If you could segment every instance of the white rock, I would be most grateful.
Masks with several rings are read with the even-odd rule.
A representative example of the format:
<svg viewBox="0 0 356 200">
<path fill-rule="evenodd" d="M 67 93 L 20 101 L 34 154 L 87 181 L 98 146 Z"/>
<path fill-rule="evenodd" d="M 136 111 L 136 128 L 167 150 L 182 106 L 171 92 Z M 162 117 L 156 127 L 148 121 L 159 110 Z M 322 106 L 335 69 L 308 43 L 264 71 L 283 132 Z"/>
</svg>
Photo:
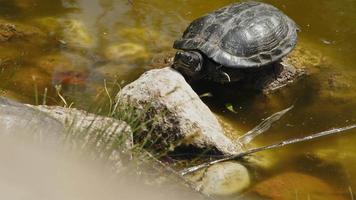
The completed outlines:
<svg viewBox="0 0 356 200">
<path fill-rule="evenodd" d="M 123 88 L 116 97 L 117 101 L 121 104 L 128 104 L 142 110 L 148 107 L 152 107 L 153 112 L 158 121 L 154 123 L 154 129 L 156 132 L 163 133 L 168 136 L 175 135 L 183 138 L 183 144 L 189 145 L 193 145 L 200 148 L 207 148 L 214 147 L 224 154 L 234 154 L 241 151 L 241 148 L 224 135 L 224 132 L 217 119 L 206 105 L 201 101 L 199 97 L 185 80 L 183 76 L 172 68 L 167 68 L 151 70 L 145 73 L 137 80 Z"/>
<path fill-rule="evenodd" d="M 202 180 L 201 189 L 204 194 L 225 196 L 235 194 L 240 192 L 249 187 L 250 183 L 250 177 L 247 169 L 242 165 L 236 162 L 225 162 L 223 163 L 216 164 L 208 168 Z"/>
</svg>

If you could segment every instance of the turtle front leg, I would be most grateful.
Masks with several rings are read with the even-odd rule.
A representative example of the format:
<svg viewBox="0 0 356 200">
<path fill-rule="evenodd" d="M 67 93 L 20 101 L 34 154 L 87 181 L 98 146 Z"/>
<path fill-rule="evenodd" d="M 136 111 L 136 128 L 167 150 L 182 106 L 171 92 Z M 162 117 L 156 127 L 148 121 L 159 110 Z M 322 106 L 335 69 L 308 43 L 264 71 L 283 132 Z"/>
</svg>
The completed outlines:
<svg viewBox="0 0 356 200">
<path fill-rule="evenodd" d="M 231 79 L 229 74 L 222 70 L 222 66 L 218 66 L 215 70 L 212 71 L 210 75 L 210 79 L 211 79 L 215 82 L 221 83 L 222 84 L 231 82 Z"/>
</svg>

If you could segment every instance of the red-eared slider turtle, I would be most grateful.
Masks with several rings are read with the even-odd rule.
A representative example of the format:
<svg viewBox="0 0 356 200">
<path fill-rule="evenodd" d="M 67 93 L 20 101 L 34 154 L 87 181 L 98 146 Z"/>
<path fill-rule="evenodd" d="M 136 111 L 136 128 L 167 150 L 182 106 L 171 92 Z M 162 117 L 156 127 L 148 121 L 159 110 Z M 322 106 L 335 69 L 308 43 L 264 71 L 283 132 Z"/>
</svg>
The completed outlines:
<svg viewBox="0 0 356 200">
<path fill-rule="evenodd" d="M 259 70 L 275 62 L 279 61 L 293 49 L 297 41 L 297 26 L 293 21 L 278 9 L 270 5 L 258 2 L 246 2 L 232 4 L 208 14 L 193 21 L 185 31 L 182 37 L 174 42 L 174 48 L 179 50 L 175 56 L 173 67 L 192 80 L 206 77 L 218 82 L 225 82 L 236 81 L 241 79 L 238 72 Z"/>
</svg>

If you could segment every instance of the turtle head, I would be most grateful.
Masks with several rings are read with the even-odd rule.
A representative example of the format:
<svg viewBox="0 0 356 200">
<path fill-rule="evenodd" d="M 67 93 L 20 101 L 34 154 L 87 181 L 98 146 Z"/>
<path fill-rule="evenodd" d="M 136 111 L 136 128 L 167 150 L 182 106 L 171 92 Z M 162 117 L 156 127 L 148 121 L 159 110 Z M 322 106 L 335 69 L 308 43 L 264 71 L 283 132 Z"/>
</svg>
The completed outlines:
<svg viewBox="0 0 356 200">
<path fill-rule="evenodd" d="M 203 57 L 199 52 L 195 51 L 178 51 L 175 56 L 174 60 L 173 67 L 185 75 L 191 78 L 196 77 L 201 73 L 203 66 Z"/>
</svg>

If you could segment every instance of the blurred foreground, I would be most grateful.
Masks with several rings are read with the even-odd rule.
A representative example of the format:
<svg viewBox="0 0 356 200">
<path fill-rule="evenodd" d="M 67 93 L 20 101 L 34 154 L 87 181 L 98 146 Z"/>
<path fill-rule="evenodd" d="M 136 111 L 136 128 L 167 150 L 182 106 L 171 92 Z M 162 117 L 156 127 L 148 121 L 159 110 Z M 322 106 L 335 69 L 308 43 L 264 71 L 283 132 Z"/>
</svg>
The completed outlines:
<svg viewBox="0 0 356 200">
<path fill-rule="evenodd" d="M 201 199 L 200 195 L 191 193 L 184 188 L 174 185 L 167 184 L 163 186 L 149 186 L 148 181 L 134 172 L 137 169 L 132 169 L 132 173 L 124 173 L 116 174 L 111 171 L 109 167 L 97 162 L 87 159 L 77 152 L 65 152 L 61 147 L 43 144 L 40 145 L 26 139 L 6 136 L 0 136 L 0 199 L 5 199 L 18 200 L 22 199 L 31 200 L 70 200 L 74 200 L 123 199 L 127 200 L 134 199 L 153 199 L 157 200 L 162 199 Z"/>
</svg>

